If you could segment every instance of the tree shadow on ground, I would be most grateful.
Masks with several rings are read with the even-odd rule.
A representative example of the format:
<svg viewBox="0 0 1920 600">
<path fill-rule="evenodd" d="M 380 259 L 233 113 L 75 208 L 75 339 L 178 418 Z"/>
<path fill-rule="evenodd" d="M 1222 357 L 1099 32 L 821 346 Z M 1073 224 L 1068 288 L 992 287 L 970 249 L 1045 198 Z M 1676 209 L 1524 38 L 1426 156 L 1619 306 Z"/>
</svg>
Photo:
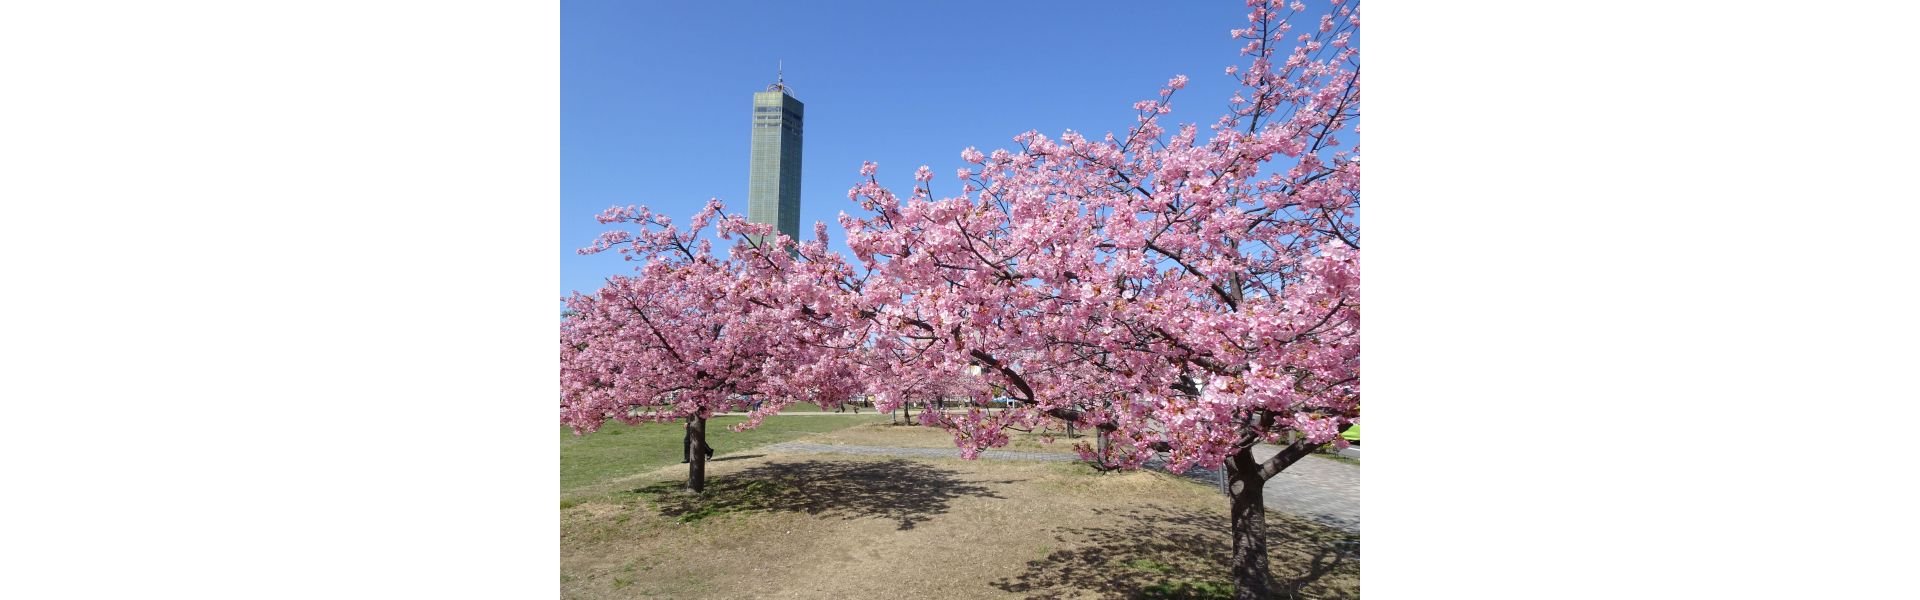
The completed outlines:
<svg viewBox="0 0 1920 600">
<path fill-rule="evenodd" d="M 1054 540 L 1070 549 L 1055 551 L 1043 559 L 1029 562 L 1027 572 L 990 584 L 1004 591 L 1025 593 L 1034 600 L 1073 597 L 1090 590 L 1108 598 L 1149 599 L 1226 599 L 1232 596 L 1230 523 L 1226 515 L 1173 509 L 1150 504 L 1132 509 L 1095 509 L 1111 526 L 1055 529 Z M 1358 536 L 1283 514 L 1267 514 L 1271 568 L 1281 587 L 1272 591 L 1277 598 L 1359 598 Z"/>
<path fill-rule="evenodd" d="M 746 454 L 742 455 L 729 455 L 708 459 L 708 462 L 717 462 L 757 458 L 765 456 L 764 454 Z"/>
<path fill-rule="evenodd" d="M 703 494 L 686 493 L 680 481 L 659 482 L 632 491 L 650 499 L 662 515 L 690 523 L 719 514 L 740 512 L 783 511 L 838 517 L 845 520 L 879 518 L 898 522 L 900 530 L 912 529 L 918 523 L 947 512 L 951 500 L 962 497 L 1003 498 L 977 482 L 959 480 L 956 472 L 913 461 L 896 459 L 881 461 L 827 461 L 779 462 L 764 464 L 709 479 Z"/>
</svg>

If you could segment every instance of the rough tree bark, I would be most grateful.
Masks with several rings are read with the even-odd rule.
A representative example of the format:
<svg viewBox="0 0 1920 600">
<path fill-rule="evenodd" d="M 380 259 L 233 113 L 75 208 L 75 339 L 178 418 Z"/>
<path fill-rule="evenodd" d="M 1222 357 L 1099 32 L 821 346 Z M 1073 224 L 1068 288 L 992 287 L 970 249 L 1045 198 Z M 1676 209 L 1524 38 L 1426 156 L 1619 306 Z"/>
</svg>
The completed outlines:
<svg viewBox="0 0 1920 600">
<path fill-rule="evenodd" d="M 1234 600 L 1269 600 L 1275 583 L 1269 564 L 1263 488 L 1264 480 L 1260 463 L 1255 459 L 1252 448 L 1247 447 L 1232 455 L 1227 465 L 1233 547 L 1232 574 L 1235 586 Z"/>
<path fill-rule="evenodd" d="M 707 460 L 707 443 L 705 438 L 707 419 L 703 417 L 693 417 L 687 426 L 692 442 L 689 469 L 688 489 L 696 493 L 701 493 L 704 487 L 705 468 Z"/>
</svg>

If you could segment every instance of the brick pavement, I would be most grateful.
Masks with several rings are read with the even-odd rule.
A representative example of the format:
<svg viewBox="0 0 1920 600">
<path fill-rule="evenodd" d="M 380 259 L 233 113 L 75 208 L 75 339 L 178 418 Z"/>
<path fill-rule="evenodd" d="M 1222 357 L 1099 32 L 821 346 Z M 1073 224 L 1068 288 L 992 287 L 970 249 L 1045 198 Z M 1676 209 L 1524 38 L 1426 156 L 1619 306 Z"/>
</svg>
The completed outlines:
<svg viewBox="0 0 1920 600">
<path fill-rule="evenodd" d="M 1310 455 L 1270 479 L 1264 487 L 1265 504 L 1272 510 L 1279 510 L 1306 517 L 1318 522 L 1358 533 L 1360 521 L 1360 466 L 1315 455 Z M 1265 461 L 1280 450 L 1277 446 L 1263 444 L 1255 447 L 1255 457 Z"/>
</svg>

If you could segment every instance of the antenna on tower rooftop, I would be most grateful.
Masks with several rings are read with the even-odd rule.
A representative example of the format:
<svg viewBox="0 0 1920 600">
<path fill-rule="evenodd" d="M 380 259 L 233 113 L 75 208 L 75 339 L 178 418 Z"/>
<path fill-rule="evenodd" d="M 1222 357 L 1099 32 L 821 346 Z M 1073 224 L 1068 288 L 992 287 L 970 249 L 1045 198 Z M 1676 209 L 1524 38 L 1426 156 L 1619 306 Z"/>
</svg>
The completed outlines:
<svg viewBox="0 0 1920 600">
<path fill-rule="evenodd" d="M 780 91 L 790 93 L 791 89 L 784 85 L 783 64 L 783 60 L 777 60 L 776 73 L 776 82 L 768 86 L 766 91 Z"/>
</svg>

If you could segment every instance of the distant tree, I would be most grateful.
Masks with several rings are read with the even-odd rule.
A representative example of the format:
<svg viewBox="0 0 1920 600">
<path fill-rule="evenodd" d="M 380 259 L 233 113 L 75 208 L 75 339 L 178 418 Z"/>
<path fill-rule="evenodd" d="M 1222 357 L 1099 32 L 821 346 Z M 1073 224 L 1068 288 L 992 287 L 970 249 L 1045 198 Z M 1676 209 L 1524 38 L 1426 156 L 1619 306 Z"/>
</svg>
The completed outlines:
<svg viewBox="0 0 1920 600">
<path fill-rule="evenodd" d="M 876 368 L 869 357 L 864 379 L 870 387 L 878 385 L 871 382 L 886 378 L 891 382 L 884 386 L 891 391 L 877 402 L 877 409 L 890 412 L 896 407 L 903 412 L 902 417 L 907 424 L 916 424 L 910 409 L 917 404 L 923 409 L 920 423 L 937 423 L 938 406 L 941 399 L 971 398 L 981 394 L 985 386 L 960 372 L 930 372 L 905 369 L 887 370 Z M 899 364 L 905 357 L 892 357 L 890 364 Z"/>
</svg>

